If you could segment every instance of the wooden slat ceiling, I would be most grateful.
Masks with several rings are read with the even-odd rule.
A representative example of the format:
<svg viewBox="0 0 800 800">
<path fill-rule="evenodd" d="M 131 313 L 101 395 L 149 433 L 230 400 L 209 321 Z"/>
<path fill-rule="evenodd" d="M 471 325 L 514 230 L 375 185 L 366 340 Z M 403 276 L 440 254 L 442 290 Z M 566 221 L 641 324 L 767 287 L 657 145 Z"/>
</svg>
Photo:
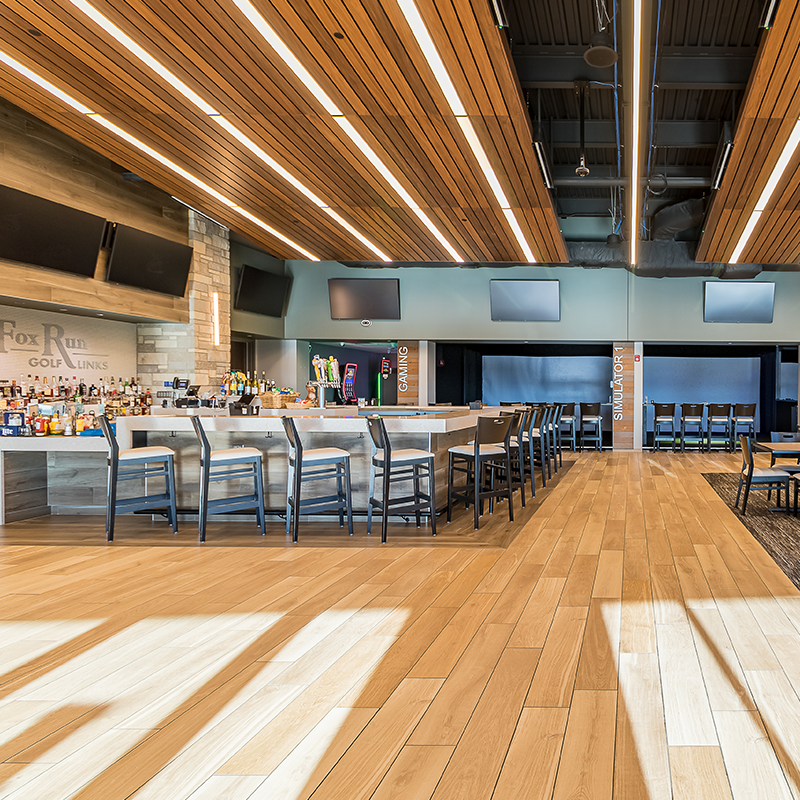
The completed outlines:
<svg viewBox="0 0 800 800">
<path fill-rule="evenodd" d="M 697 261 L 724 262 L 729 261 L 759 198 L 776 165 L 800 115 L 800 5 L 797 0 L 782 0 L 772 27 L 764 35 L 737 122 L 732 153 L 720 187 L 713 200 L 698 247 Z M 742 263 L 800 263 L 800 156 L 799 148 L 793 156 L 738 261 Z"/>
<path fill-rule="evenodd" d="M 397 4 L 348 0 L 255 0 L 254 5 L 466 261 L 525 261 L 523 253 Z M 93 5 L 395 261 L 442 261 L 452 259 L 230 0 L 130 0 L 124 4 L 94 0 Z M 67 0 L 5 0 L 0 7 L 0 45 L 5 52 L 251 212 L 319 258 L 354 261 L 377 260 L 374 254 L 120 45 Z M 538 262 L 558 263 L 568 259 L 551 198 L 545 188 L 532 149 L 529 119 L 503 35 L 495 28 L 487 0 L 417 0 L 418 7 Z M 301 258 L 296 251 L 113 134 L 68 107 L 8 67 L 0 63 L 0 94 L 18 105 L 285 258 Z"/>
</svg>

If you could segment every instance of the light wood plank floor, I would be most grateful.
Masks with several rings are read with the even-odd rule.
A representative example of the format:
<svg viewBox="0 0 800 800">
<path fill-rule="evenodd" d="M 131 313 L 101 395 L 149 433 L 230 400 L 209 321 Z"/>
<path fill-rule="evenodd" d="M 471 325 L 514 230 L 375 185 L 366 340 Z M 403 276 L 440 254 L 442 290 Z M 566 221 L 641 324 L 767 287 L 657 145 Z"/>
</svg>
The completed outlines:
<svg viewBox="0 0 800 800">
<path fill-rule="evenodd" d="M 342 546 L 287 546 L 281 537 L 249 546 L 173 546 L 128 540 L 108 546 L 85 546 L 81 527 L 95 531 L 98 520 L 70 520 L 55 537 L 56 520 L 11 524 L 0 531 L 0 798 L 108 800 L 300 800 L 421 800 L 544 799 L 627 800 L 800 800 L 800 594 L 702 478 L 701 472 L 737 471 L 741 460 L 729 455 L 585 453 L 538 500 L 512 536 L 488 532 L 493 544 L 445 528 L 435 547 L 400 540 L 385 548 L 362 539 Z M 491 523 L 501 528 L 504 510 Z"/>
</svg>

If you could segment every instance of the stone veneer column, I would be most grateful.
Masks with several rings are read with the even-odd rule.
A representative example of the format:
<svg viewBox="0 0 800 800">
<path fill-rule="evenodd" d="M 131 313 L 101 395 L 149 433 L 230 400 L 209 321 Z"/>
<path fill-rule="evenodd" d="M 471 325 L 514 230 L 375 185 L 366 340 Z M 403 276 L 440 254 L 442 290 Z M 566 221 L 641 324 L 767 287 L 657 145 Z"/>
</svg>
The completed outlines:
<svg viewBox="0 0 800 800">
<path fill-rule="evenodd" d="M 177 376 L 190 378 L 191 383 L 201 385 L 201 391 L 215 391 L 230 364 L 230 259 L 228 230 L 205 217 L 189 211 L 189 243 L 195 250 L 187 286 L 190 320 L 188 324 L 148 323 L 137 325 L 137 352 L 138 374 L 143 386 L 154 392 L 163 388 L 163 382 Z M 218 294 L 220 328 L 220 345 L 214 346 L 213 292 Z"/>
</svg>

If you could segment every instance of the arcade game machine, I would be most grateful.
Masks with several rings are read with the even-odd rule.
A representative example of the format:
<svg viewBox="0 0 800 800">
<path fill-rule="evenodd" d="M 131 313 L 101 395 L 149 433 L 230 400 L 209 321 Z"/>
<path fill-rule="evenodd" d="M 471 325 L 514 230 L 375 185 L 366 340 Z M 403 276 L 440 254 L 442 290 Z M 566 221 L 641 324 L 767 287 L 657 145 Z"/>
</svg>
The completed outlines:
<svg viewBox="0 0 800 800">
<path fill-rule="evenodd" d="M 344 368 L 341 391 L 344 404 L 357 404 L 357 398 L 355 390 L 355 379 L 357 368 L 357 364 L 353 363 L 347 363 Z"/>
<path fill-rule="evenodd" d="M 391 361 L 386 358 L 381 358 L 381 367 L 377 382 L 376 393 L 378 406 L 382 406 L 384 403 L 384 384 L 389 378 L 391 374 Z"/>
</svg>

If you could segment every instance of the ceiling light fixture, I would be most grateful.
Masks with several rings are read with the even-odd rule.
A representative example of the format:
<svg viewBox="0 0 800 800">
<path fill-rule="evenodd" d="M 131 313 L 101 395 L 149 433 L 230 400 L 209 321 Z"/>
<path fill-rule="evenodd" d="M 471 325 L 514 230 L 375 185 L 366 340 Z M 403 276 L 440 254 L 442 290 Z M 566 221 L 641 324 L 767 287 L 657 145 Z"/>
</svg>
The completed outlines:
<svg viewBox="0 0 800 800">
<path fill-rule="evenodd" d="M 456 262 L 463 263 L 463 259 L 433 223 L 426 213 L 402 186 L 389 169 L 344 116 L 342 112 L 289 49 L 263 17 L 248 0 L 233 0 L 234 4 L 274 50 L 294 74 L 311 93 L 379 173 L 396 192 L 407 207 L 412 210 Z"/>
<path fill-rule="evenodd" d="M 24 76 L 89 119 L 97 123 L 136 148 L 215 199 L 257 225 L 304 256 L 309 260 L 316 261 L 320 259 L 298 244 L 253 215 L 239 205 L 140 140 L 101 115 L 96 113 L 4 52 L 0 50 L 0 61 Z"/>
<path fill-rule="evenodd" d="M 461 128 L 464 135 L 501 209 L 504 213 L 519 245 L 529 263 L 537 263 L 514 212 L 510 205 L 505 193 L 481 143 L 463 104 L 416 5 L 413 0 L 396 0 L 437 82 Z"/>
<path fill-rule="evenodd" d="M 629 206 L 630 230 L 630 266 L 636 265 L 639 222 L 639 164 L 641 113 L 641 68 L 643 27 L 642 20 L 642 0 L 634 0 L 632 19 L 633 24 L 632 89 L 632 112 L 630 186 Z"/>
<path fill-rule="evenodd" d="M 759 21 L 759 28 L 769 29 L 772 25 L 773 19 L 778 6 L 778 0 L 766 0 L 763 6 L 761 17 Z"/>
<path fill-rule="evenodd" d="M 786 144 L 762 191 L 751 215 L 735 247 L 729 263 L 737 263 L 761 215 L 778 185 L 800 142 L 800 119 L 798 119 Z"/>
<path fill-rule="evenodd" d="M 340 216 L 331 210 L 329 205 L 321 199 L 280 164 L 169 70 L 153 57 L 106 17 L 85 0 L 69 0 L 72 4 L 84 13 L 126 49 L 149 67 L 166 82 L 210 118 L 292 186 L 323 210 L 363 244 L 385 262 L 391 262 L 390 258 L 368 239 Z"/>
<path fill-rule="evenodd" d="M 733 145 L 732 125 L 727 122 L 723 125 L 723 130 L 717 150 L 714 167 L 712 172 L 713 176 L 711 186 L 712 190 L 718 190 L 721 184 L 722 179 L 729 160 Z"/>
</svg>

